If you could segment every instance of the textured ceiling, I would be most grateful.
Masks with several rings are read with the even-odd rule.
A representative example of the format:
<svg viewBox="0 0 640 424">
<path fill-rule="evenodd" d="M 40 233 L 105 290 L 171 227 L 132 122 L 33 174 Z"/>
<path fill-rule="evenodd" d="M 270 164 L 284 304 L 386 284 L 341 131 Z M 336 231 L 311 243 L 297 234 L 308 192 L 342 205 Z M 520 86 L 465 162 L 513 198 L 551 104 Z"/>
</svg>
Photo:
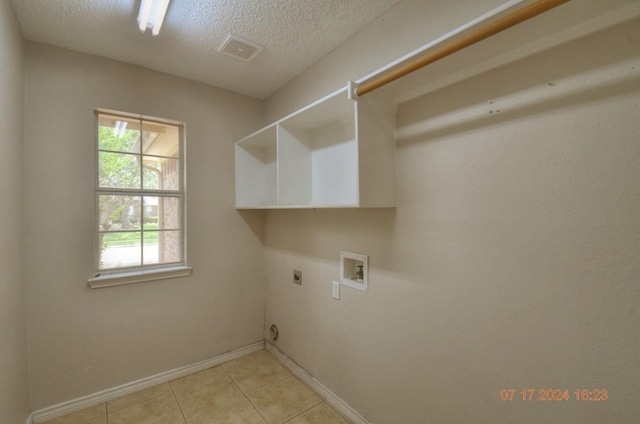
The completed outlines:
<svg viewBox="0 0 640 424">
<path fill-rule="evenodd" d="M 11 0 L 26 39 L 97 55 L 161 71 L 260 98 L 267 97 L 388 10 L 401 0 L 172 0 L 161 33 L 154 38 L 148 30 L 144 35 L 138 30 L 136 20 L 140 0 Z M 217 52 L 218 48 L 230 33 L 263 46 L 264 50 L 250 63 Z"/>
</svg>

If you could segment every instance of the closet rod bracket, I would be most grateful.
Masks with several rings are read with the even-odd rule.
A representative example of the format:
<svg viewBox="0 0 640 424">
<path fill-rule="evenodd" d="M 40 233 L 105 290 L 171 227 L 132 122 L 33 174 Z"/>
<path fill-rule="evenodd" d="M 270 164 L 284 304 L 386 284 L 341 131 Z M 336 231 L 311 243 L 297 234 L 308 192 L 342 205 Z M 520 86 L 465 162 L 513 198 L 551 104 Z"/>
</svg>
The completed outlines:
<svg viewBox="0 0 640 424">
<path fill-rule="evenodd" d="M 347 95 L 349 100 L 356 100 L 358 97 L 357 91 L 359 84 L 354 81 L 348 81 L 347 86 Z"/>
</svg>

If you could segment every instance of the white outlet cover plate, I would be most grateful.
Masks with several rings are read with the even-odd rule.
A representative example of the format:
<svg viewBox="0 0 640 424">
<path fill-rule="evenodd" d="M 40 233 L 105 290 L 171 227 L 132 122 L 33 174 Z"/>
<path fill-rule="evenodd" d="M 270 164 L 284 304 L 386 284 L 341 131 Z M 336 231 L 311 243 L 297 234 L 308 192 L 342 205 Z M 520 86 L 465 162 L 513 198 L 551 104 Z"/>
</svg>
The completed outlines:
<svg viewBox="0 0 640 424">
<path fill-rule="evenodd" d="M 341 299 L 340 298 L 340 283 L 336 281 L 333 281 L 332 284 L 332 297 L 337 300 Z"/>
</svg>

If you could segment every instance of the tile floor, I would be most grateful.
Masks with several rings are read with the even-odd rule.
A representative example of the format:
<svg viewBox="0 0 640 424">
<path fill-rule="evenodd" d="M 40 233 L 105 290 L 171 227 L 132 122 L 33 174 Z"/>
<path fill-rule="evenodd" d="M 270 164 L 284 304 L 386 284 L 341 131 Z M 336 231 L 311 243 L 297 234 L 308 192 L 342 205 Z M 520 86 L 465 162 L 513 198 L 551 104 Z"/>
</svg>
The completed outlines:
<svg viewBox="0 0 640 424">
<path fill-rule="evenodd" d="M 241 424 L 350 424 L 348 420 L 334 410 L 318 395 L 287 370 L 265 349 L 256 352 L 194 374 L 46 422 L 48 424 Z"/>
</svg>

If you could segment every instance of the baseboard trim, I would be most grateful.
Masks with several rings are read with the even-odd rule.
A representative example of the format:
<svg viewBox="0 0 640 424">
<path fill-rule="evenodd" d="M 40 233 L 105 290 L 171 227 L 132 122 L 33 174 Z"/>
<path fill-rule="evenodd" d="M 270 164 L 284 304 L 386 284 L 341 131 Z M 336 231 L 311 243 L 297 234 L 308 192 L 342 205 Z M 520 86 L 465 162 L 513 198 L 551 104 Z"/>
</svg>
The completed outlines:
<svg viewBox="0 0 640 424">
<path fill-rule="evenodd" d="M 262 349 L 266 346 L 263 340 L 250 345 L 186 366 L 178 368 L 132 382 L 113 388 L 102 391 L 83 397 L 45 408 L 31 413 L 27 420 L 26 424 L 33 424 L 56 418 L 71 413 L 108 401 L 127 395 L 192 374 L 237 358 Z"/>
<path fill-rule="evenodd" d="M 290 371 L 324 398 L 326 402 L 355 424 L 371 424 L 368 420 L 316 379 L 308 372 L 276 347 L 269 342 L 265 340 L 265 348 L 287 367 Z"/>
</svg>

